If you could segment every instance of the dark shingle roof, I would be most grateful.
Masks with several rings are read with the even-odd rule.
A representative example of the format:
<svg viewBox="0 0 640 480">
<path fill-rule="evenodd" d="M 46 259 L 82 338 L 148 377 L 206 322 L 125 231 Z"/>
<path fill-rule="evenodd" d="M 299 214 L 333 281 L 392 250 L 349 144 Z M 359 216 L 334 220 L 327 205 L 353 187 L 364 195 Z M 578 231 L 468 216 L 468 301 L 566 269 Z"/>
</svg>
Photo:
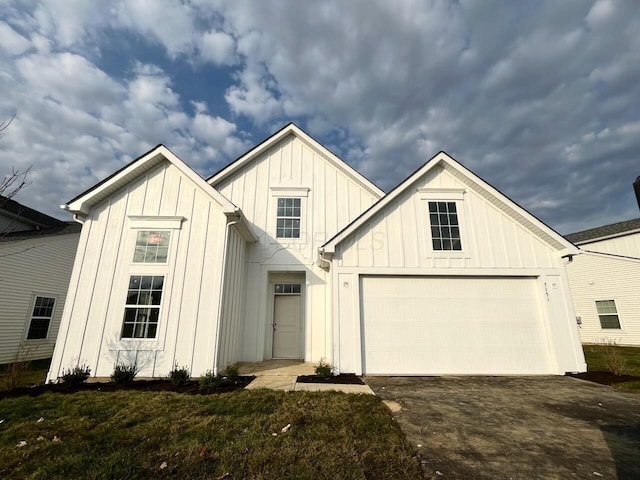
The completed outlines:
<svg viewBox="0 0 640 480">
<path fill-rule="evenodd" d="M 604 237 L 614 236 L 636 230 L 640 230 L 640 218 L 634 219 L 607 225 L 586 230 L 566 235 L 565 238 L 575 244 L 581 243 L 586 241 Z"/>
<path fill-rule="evenodd" d="M 0 210 L 4 211 L 7 214 L 24 223 L 32 224 L 37 228 L 46 228 L 59 227 L 67 223 L 65 222 L 23 205 L 12 199 L 0 196 Z"/>
<path fill-rule="evenodd" d="M 64 235 L 78 233 L 81 231 L 82 225 L 77 222 L 61 222 L 60 226 L 37 230 L 16 231 L 3 234 L 0 234 L 0 243 L 7 243 L 32 238 L 39 238 L 58 235 Z"/>
</svg>

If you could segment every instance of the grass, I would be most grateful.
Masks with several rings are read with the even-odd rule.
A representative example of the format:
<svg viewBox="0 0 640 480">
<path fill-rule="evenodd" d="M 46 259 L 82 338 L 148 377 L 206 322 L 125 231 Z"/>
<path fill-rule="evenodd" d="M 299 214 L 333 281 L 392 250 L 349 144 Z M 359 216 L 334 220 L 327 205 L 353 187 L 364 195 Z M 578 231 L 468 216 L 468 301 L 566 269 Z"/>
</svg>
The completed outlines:
<svg viewBox="0 0 640 480">
<path fill-rule="evenodd" d="M 161 478 L 264 479 L 283 478 L 350 479 L 368 478 L 413 479 L 422 476 L 418 461 L 389 412 L 376 397 L 351 395 L 334 392 L 321 393 L 242 390 L 219 395 L 191 396 L 167 392 L 123 391 L 114 392 L 84 391 L 66 395 L 47 393 L 37 397 L 24 397 L 0 400 L 0 415 L 5 421 L 0 424 L 0 478 Z M 16 447 L 19 441 L 27 441 L 26 447 Z M 281 429 L 288 424 L 292 425 L 285 434 Z M 60 442 L 51 441 L 55 435 L 61 438 Z"/>
<path fill-rule="evenodd" d="M 18 387 L 25 387 L 44 383 L 50 365 L 51 359 L 46 359 L 42 360 L 35 360 L 31 362 L 27 370 L 20 380 Z M 6 384 L 5 380 L 7 375 L 7 369 L 8 365 L 0 365 L 0 390 L 6 390 Z"/>
<path fill-rule="evenodd" d="M 633 376 L 640 377 L 640 347 L 626 347 L 598 345 L 584 345 L 583 348 L 589 372 L 590 371 L 610 371 L 607 365 L 605 353 L 607 349 L 615 349 L 624 360 L 626 365 L 626 370 L 625 374 Z M 640 391 L 640 381 L 635 380 L 616 384 L 614 387 L 625 390 L 636 390 Z"/>
</svg>

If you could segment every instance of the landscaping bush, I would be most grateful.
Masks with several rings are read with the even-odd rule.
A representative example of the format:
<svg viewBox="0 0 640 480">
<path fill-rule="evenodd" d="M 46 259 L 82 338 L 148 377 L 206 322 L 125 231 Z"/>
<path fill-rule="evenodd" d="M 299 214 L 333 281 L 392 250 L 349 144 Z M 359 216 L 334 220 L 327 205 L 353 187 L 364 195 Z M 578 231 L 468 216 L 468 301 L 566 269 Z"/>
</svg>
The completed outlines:
<svg viewBox="0 0 640 480">
<path fill-rule="evenodd" d="M 185 385 L 189 382 L 190 378 L 190 372 L 186 366 L 179 367 L 177 361 L 169 374 L 169 379 L 172 384 L 178 386 Z"/>
<path fill-rule="evenodd" d="M 61 378 L 62 378 L 63 383 L 67 384 L 73 387 L 77 386 L 83 383 L 87 380 L 90 375 L 91 369 L 85 365 L 77 366 L 72 369 L 64 370 Z"/>
<path fill-rule="evenodd" d="M 315 373 L 317 377 L 324 378 L 330 378 L 333 374 L 333 367 L 327 362 L 322 358 L 315 367 Z"/>
<path fill-rule="evenodd" d="M 222 376 L 227 379 L 229 383 L 234 383 L 238 380 L 239 376 L 239 369 L 236 363 L 231 365 L 227 366 L 227 368 L 222 372 Z"/>
<path fill-rule="evenodd" d="M 130 364 L 118 363 L 114 366 L 114 370 L 111 376 L 111 381 L 121 385 L 126 385 L 132 382 L 138 372 L 138 368 L 136 364 Z"/>
<path fill-rule="evenodd" d="M 629 370 L 624 356 L 620 351 L 615 340 L 605 339 L 598 343 L 605 348 L 602 349 L 602 360 L 606 369 L 616 376 L 621 376 L 626 374 Z"/>
<path fill-rule="evenodd" d="M 218 374 L 214 375 L 212 371 L 208 370 L 199 380 L 199 388 L 202 393 L 210 393 L 222 387 L 225 382 L 222 375 Z"/>
<path fill-rule="evenodd" d="M 8 391 L 18 387 L 20 385 L 25 374 L 29 369 L 31 362 L 29 358 L 33 350 L 31 347 L 20 344 L 15 354 L 11 363 L 7 365 L 4 377 L 5 386 Z"/>
</svg>

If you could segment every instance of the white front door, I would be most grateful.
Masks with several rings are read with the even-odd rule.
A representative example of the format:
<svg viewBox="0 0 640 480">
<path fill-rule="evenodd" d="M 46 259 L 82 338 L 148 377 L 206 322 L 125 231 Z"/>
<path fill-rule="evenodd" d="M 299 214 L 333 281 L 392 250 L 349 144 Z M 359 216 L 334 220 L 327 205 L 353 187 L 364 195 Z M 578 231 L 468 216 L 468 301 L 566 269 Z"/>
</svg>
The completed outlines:
<svg viewBox="0 0 640 480">
<path fill-rule="evenodd" d="M 274 299 L 273 334 L 273 348 L 272 357 L 286 359 L 300 359 L 301 306 L 301 288 L 300 284 L 277 284 Z"/>
</svg>

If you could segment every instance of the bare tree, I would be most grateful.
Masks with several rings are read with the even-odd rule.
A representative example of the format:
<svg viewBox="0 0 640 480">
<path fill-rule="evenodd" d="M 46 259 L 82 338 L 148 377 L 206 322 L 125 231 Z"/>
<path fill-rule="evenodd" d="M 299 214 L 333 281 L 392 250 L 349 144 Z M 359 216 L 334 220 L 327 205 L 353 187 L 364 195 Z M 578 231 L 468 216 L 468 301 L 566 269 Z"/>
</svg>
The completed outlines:
<svg viewBox="0 0 640 480">
<path fill-rule="evenodd" d="M 8 127 L 11 124 L 15 117 L 15 114 L 13 114 L 9 120 L 4 122 L 0 123 L 0 138 L 2 138 L 3 134 L 3 133 Z"/>
<path fill-rule="evenodd" d="M 11 172 L 3 177 L 3 178 L 0 182 L 0 208 L 10 199 L 29 184 L 27 180 L 31 167 L 29 167 L 24 170 L 17 170 L 12 167 Z M 7 121 L 0 123 L 0 137 L 1 139 L 5 131 L 13 121 L 15 118 L 15 114 Z M 3 230 L 5 231 L 0 231 L 0 237 L 10 229 L 11 225 Z"/>
</svg>

